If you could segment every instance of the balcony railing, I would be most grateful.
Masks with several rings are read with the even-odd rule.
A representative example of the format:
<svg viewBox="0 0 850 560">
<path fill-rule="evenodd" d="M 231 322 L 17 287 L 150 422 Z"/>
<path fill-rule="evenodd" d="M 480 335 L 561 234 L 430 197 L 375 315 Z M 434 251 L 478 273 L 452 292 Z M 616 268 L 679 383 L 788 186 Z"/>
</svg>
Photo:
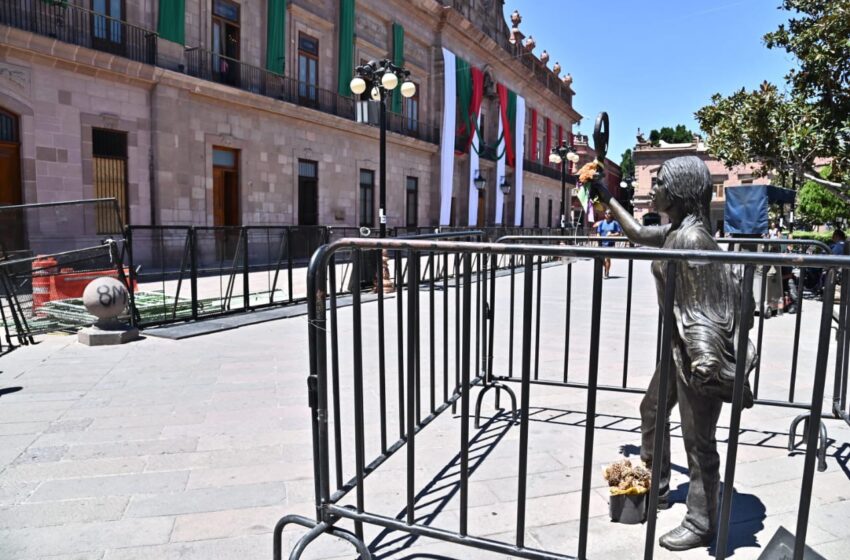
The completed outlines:
<svg viewBox="0 0 850 560">
<path fill-rule="evenodd" d="M 6 25 L 73 44 L 105 52 L 147 64 L 155 65 L 157 57 L 157 34 L 152 31 L 125 23 L 126 22 L 67 3 L 41 0 L 0 0 L 0 24 Z"/>
<path fill-rule="evenodd" d="M 527 159 L 523 159 L 523 166 L 524 170 L 529 172 L 555 179 L 560 181 L 561 177 L 560 168 L 551 166 Z M 574 184 L 575 182 L 575 176 L 571 175 L 567 175 L 567 182 Z"/>
<path fill-rule="evenodd" d="M 309 83 L 298 81 L 250 64 L 205 50 L 197 48 L 186 49 L 186 70 L 189 75 L 203 79 L 231 86 L 245 91 L 311 108 L 340 117 L 354 119 L 354 100 L 332 91 L 326 90 Z"/>
<path fill-rule="evenodd" d="M 413 119 L 405 115 L 394 113 L 388 111 L 387 116 L 387 130 L 393 132 L 432 143 L 439 143 L 439 131 L 436 127 L 428 125 L 424 122 Z"/>
</svg>

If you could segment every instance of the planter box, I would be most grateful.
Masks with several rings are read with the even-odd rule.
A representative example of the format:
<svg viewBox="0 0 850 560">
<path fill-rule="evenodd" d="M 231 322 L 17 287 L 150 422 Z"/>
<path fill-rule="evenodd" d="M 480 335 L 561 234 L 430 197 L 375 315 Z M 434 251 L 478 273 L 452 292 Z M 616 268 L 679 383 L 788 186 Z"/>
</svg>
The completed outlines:
<svg viewBox="0 0 850 560">
<path fill-rule="evenodd" d="M 622 494 L 609 496 L 609 510 L 612 521 L 627 524 L 638 524 L 646 521 L 647 509 L 647 498 L 649 493 L 637 495 L 628 495 Z"/>
</svg>

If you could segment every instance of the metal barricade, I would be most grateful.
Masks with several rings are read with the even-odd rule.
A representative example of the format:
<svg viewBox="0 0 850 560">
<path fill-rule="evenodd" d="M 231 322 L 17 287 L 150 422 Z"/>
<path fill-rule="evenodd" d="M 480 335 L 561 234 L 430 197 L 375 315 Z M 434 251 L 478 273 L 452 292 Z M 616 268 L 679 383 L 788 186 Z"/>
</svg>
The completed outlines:
<svg viewBox="0 0 850 560">
<path fill-rule="evenodd" d="M 668 372 L 671 362 L 678 263 L 716 264 L 742 267 L 742 317 L 753 316 L 754 302 L 750 295 L 757 266 L 811 266 L 827 270 L 810 402 L 783 404 L 807 409 L 806 442 L 817 441 L 825 386 L 837 269 L 848 270 L 850 260 L 844 257 L 704 251 L 679 251 L 569 246 L 521 245 L 419 240 L 342 239 L 315 252 L 308 271 L 309 357 L 308 395 L 311 410 L 316 519 L 288 515 L 279 521 L 274 530 L 274 558 L 282 558 L 282 531 L 290 523 L 310 528 L 291 552 L 290 559 L 299 559 L 307 545 L 325 532 L 353 543 L 363 560 L 373 557 L 364 540 L 363 524 L 524 558 L 558 560 L 587 557 L 597 399 L 600 390 L 642 391 L 628 386 L 626 370 L 622 387 L 599 384 L 603 258 L 653 262 L 664 268 L 666 282 L 660 296 L 664 304 L 659 362 L 662 366 L 657 409 L 666 410 Z M 570 554 L 532 548 L 525 543 L 529 449 L 530 387 L 536 384 L 586 389 L 586 401 L 578 545 Z M 507 383 L 518 383 L 521 390 L 518 408 L 519 438 L 515 541 L 511 542 L 469 534 L 469 475 L 479 460 L 470 456 L 471 446 L 482 438 L 481 430 L 471 438 L 472 388 L 487 389 L 497 382 L 513 398 Z M 540 303 L 541 262 L 547 259 L 582 259 L 592 261 L 593 271 L 587 383 L 541 380 L 536 373 L 539 350 L 532 352 L 533 338 L 539 337 Z M 367 251 L 385 251 L 395 257 L 397 267 L 406 258 L 410 272 L 405 304 L 401 287 L 397 291 L 396 335 L 397 378 L 389 375 L 384 346 L 380 346 L 377 367 L 364 367 L 363 340 L 376 333 L 363 325 L 363 297 L 354 291 L 351 311 L 340 317 L 333 280 L 335 255 L 350 253 L 352 265 L 356 270 Z M 457 529 L 437 528 L 416 517 L 417 440 L 424 429 L 454 407 L 460 407 L 459 451 L 451 471 L 458 476 L 460 503 Z M 726 558 L 744 389 L 748 327 L 737 331 L 737 369 L 734 384 L 716 557 Z M 513 353 L 513 344 L 495 343 L 493 326 L 507 320 L 495 304 L 498 257 L 508 258 L 512 306 L 516 276 L 522 275 L 520 374 L 517 378 L 503 362 L 494 358 L 495 351 Z M 364 481 L 401 450 L 405 449 L 405 505 L 398 517 L 377 513 L 366 506 Z M 794 558 L 800 560 L 803 556 L 818 446 L 809 444 L 805 450 Z M 651 487 L 643 558 L 652 559 L 654 552 L 658 487 Z M 371 445 L 377 455 L 366 456 L 366 407 L 376 401 L 380 436 Z M 455 263 L 454 283 L 449 281 L 450 265 L 435 266 L 440 273 L 422 278 L 418 273 L 422 259 Z M 378 341 L 392 341 L 379 307 Z M 661 449 L 665 416 L 658 414 L 655 447 Z M 337 526 L 340 520 L 354 521 L 354 533 Z M 652 465 L 652 480 L 659 480 L 660 460 Z M 436 340 L 435 324 L 442 320 L 442 341 Z M 343 345 L 339 335 L 343 329 L 353 337 Z M 342 346 L 353 353 L 350 361 L 340 355 Z M 442 291 L 441 306 L 433 299 L 435 290 Z M 342 450 L 345 442 L 353 442 L 353 453 Z M 398 437 L 391 435 L 393 422 L 398 422 Z M 429 305 L 426 312 L 421 303 L 426 292 Z M 423 361 L 430 366 L 426 373 L 420 370 Z M 353 492 L 354 504 L 344 504 Z M 454 353 L 454 379 L 450 362 Z M 377 390 L 366 384 L 376 380 Z"/>
<path fill-rule="evenodd" d="M 207 227 L 202 226 L 128 226 L 125 233 L 131 273 L 140 285 L 140 292 L 132 301 L 142 327 L 254 310 L 269 307 L 303 302 L 306 297 L 303 287 L 295 285 L 294 278 L 299 268 L 305 268 L 310 255 L 328 239 L 329 231 L 325 227 L 264 226 Z"/>
</svg>

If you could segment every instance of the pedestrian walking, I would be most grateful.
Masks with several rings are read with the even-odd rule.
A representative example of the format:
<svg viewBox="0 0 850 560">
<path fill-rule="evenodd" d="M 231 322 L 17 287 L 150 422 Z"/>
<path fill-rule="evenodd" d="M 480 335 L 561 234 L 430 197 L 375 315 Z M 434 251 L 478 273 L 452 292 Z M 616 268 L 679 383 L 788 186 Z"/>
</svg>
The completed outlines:
<svg viewBox="0 0 850 560">
<path fill-rule="evenodd" d="M 619 236 L 622 232 L 620 224 L 614 218 L 610 209 L 606 209 L 604 213 L 604 219 L 597 224 L 597 234 L 601 237 Z M 603 278 L 609 278 L 611 263 L 611 259 L 605 257 L 603 264 Z M 612 247 L 616 244 L 614 240 L 603 240 L 599 244 L 604 247 Z"/>
</svg>

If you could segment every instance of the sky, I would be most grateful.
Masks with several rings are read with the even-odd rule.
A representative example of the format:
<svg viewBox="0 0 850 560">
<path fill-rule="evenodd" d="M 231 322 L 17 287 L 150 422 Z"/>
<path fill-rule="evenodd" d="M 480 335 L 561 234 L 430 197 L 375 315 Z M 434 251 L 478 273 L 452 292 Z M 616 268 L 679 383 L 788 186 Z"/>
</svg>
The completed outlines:
<svg viewBox="0 0 850 560">
<path fill-rule="evenodd" d="M 794 58 L 781 50 L 768 50 L 763 43 L 763 35 L 789 19 L 789 13 L 778 9 L 779 0 L 505 0 L 506 19 L 517 8 L 523 18 L 519 28 L 526 36 L 532 35 L 537 45 L 534 52 L 538 57 L 546 48 L 550 55 L 550 69 L 556 61 L 573 76 L 574 107 L 584 118 L 574 131 L 591 136 L 596 116 L 601 110 L 609 113 L 611 134 L 608 157 L 619 164 L 623 151 L 634 146 L 638 128 L 648 136 L 650 130 L 682 124 L 699 133 L 694 112 L 708 104 L 713 93 L 729 94 L 742 87 L 754 90 L 764 79 L 784 87 L 784 77 L 794 64 Z"/>
</svg>

